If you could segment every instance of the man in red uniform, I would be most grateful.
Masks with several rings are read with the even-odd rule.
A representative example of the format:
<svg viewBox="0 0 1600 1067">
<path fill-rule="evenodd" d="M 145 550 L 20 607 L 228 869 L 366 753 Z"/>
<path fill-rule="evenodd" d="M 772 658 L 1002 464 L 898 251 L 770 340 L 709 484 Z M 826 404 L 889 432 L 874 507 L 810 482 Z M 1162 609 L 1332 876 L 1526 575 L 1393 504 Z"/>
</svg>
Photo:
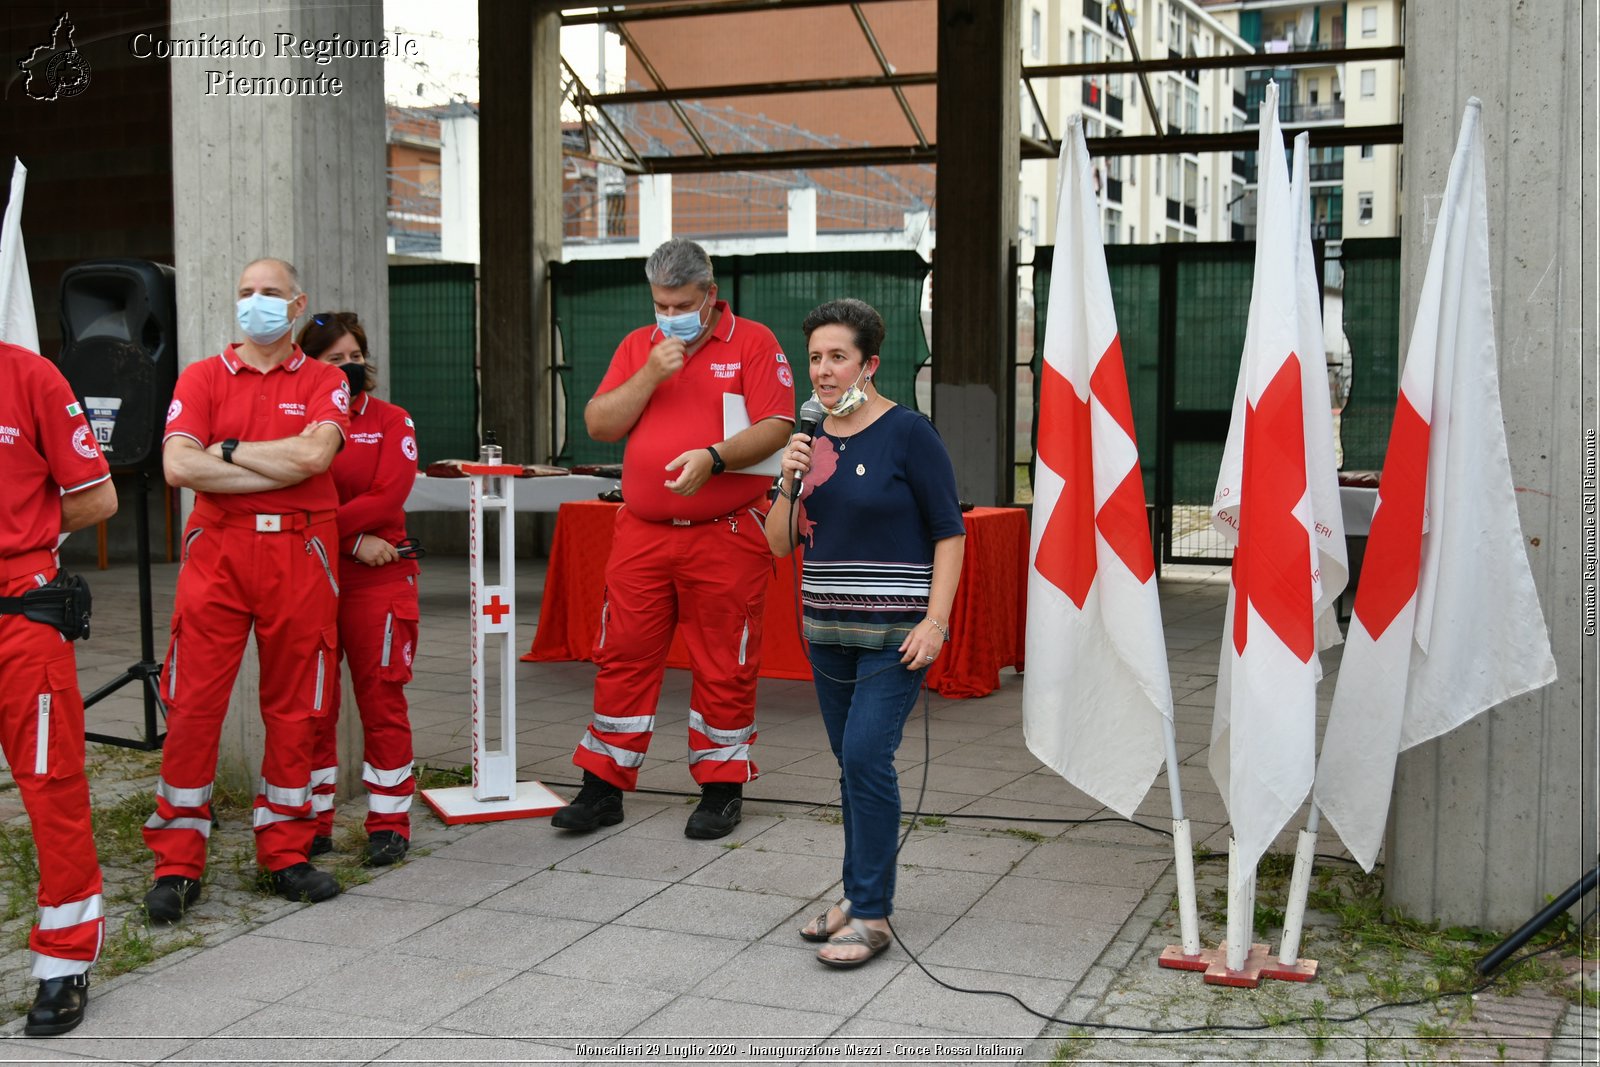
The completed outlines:
<svg viewBox="0 0 1600 1067">
<path fill-rule="evenodd" d="M 29 940 L 38 988 L 26 1025 L 26 1034 L 42 1036 L 64 1033 L 80 1024 L 87 1004 L 87 970 L 98 955 L 104 932 L 101 874 L 93 841 L 88 787 L 84 771 L 84 709 L 77 683 L 74 646 L 58 629 L 8 611 L 0 614 L 0 744 L 30 818 L 39 868 L 38 919 Z M 100 522 L 115 513 L 118 503 L 106 462 L 69 384 L 51 363 L 30 351 L 0 342 L 0 486 L 0 597 L 17 598 L 55 578 L 58 535 Z"/>
<path fill-rule="evenodd" d="M 372 396 L 366 333 L 354 312 L 329 312 L 314 316 L 298 337 L 307 355 L 339 368 L 348 378 L 352 395 L 348 445 L 331 467 L 339 497 L 339 637 L 363 727 L 362 779 L 368 795 L 367 842 L 362 858 L 367 866 L 389 866 L 407 855 L 410 835 L 409 811 L 415 791 L 411 729 L 404 687 L 410 681 L 418 636 L 419 610 L 416 561 L 401 554 L 406 537 L 404 503 L 416 480 L 418 453 L 414 424 L 404 409 Z M 336 686 L 314 750 L 313 801 L 318 826 L 312 854 L 331 851 L 337 769 L 337 724 L 341 694 Z"/>
<path fill-rule="evenodd" d="M 625 337 L 585 414 L 587 430 L 598 441 L 627 439 L 623 469 L 623 496 L 606 571 L 607 599 L 593 655 L 600 668 L 595 687 L 593 718 L 573 757 L 584 772 L 584 786 L 572 803 L 552 816 L 552 826 L 583 832 L 622 821 L 622 791 L 633 790 L 651 737 L 665 662 L 676 626 L 684 638 L 694 674 L 689 713 L 690 770 L 703 795 L 684 830 L 690 838 L 715 839 L 729 834 L 741 819 L 742 785 L 759 773 L 748 752 L 755 738 L 754 711 L 764 600 L 773 562 L 760 527 L 768 478 L 739 472 L 779 450 L 791 435 L 794 416 L 793 374 L 772 332 L 754 321 L 736 319 L 726 302 L 718 301 L 711 261 L 699 244 L 679 238 L 659 246 L 645 264 L 658 321 Z M 750 426 L 725 437 L 724 395 L 742 395 Z"/>
<path fill-rule="evenodd" d="M 144 899 L 152 921 L 174 922 L 198 899 L 211 823 L 211 797 L 222 726 L 248 635 L 254 627 L 260 665 L 259 704 L 267 732 L 254 814 L 257 860 L 286 899 L 320 901 L 339 893 L 338 881 L 306 860 L 316 830 L 311 801 L 312 746 L 320 718 L 326 714 L 337 670 L 336 490 L 329 469 L 348 428 L 349 391 L 342 372 L 309 358 L 292 342 L 288 330 L 307 305 L 293 267 L 282 259 L 258 259 L 239 278 L 236 318 L 246 340 L 189 367 L 180 375 L 168 413 L 163 458 L 168 483 L 195 490 L 195 505 L 186 530 L 163 684 L 169 722 L 154 813 L 145 825 L 144 838 L 156 856 L 155 884 Z"/>
</svg>

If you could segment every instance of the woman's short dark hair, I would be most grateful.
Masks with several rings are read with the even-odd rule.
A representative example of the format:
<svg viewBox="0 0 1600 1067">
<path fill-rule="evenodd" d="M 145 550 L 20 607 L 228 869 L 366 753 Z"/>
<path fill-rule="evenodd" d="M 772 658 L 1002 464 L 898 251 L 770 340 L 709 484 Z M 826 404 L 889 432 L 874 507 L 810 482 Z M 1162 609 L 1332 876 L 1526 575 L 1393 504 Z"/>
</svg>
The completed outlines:
<svg viewBox="0 0 1600 1067">
<path fill-rule="evenodd" d="M 366 386 L 368 392 L 376 387 L 376 377 L 372 366 L 367 335 L 356 313 L 344 311 L 330 312 L 314 314 L 298 334 L 297 343 L 308 356 L 320 359 L 323 353 L 347 334 L 354 338 L 367 365 Z"/>
<path fill-rule="evenodd" d="M 854 344 L 862 354 L 864 360 L 880 354 L 886 331 L 882 316 L 870 305 L 858 299 L 844 298 L 825 302 L 807 314 L 801 326 L 808 344 L 815 329 L 829 325 L 844 325 L 852 331 Z"/>
</svg>

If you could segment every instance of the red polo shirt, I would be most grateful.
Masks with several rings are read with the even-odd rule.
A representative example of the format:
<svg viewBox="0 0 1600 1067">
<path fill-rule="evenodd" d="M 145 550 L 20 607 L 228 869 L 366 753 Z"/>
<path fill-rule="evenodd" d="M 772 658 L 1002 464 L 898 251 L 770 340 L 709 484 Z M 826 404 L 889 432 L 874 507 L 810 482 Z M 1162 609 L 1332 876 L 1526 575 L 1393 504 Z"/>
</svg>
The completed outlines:
<svg viewBox="0 0 1600 1067">
<path fill-rule="evenodd" d="M 702 520 L 724 515 L 760 496 L 771 483 L 767 476 L 728 472 L 714 476 L 694 496 L 679 496 L 664 486 L 682 472 L 666 472 L 665 465 L 686 451 L 713 446 L 724 440 L 723 394 L 742 393 L 751 425 L 766 417 L 794 418 L 793 372 L 772 331 L 754 321 L 736 319 L 723 300 L 717 303 L 721 315 L 712 337 L 686 361 L 682 369 L 657 387 L 626 439 L 622 485 L 627 508 L 648 521 Z M 651 349 L 663 338 L 658 326 L 636 328 L 620 343 L 596 396 L 622 385 L 647 362 Z"/>
<path fill-rule="evenodd" d="M 361 580 L 394 574 L 415 574 L 419 569 L 414 560 L 403 559 L 383 567 L 369 567 L 351 559 L 359 538 L 371 534 L 394 545 L 406 537 L 404 503 L 415 483 L 419 459 L 414 424 L 404 409 L 365 393 L 357 398 L 351 414 L 347 444 L 331 467 L 340 502 L 336 518 L 340 537 L 341 578 Z"/>
<path fill-rule="evenodd" d="M 343 437 L 348 434 L 349 383 L 340 369 L 307 357 L 297 345 L 287 360 L 263 373 L 240 359 L 233 344 L 219 354 L 189 366 L 179 377 L 168 413 L 164 441 L 174 436 L 188 436 L 204 448 L 232 437 L 244 441 L 267 441 L 297 436 L 308 427 L 326 423 L 335 426 Z M 197 493 L 216 507 L 236 514 L 334 510 L 339 503 L 332 472 L 325 472 L 288 487 L 261 493 Z"/>
<path fill-rule="evenodd" d="M 0 481 L 0 560 L 41 549 L 55 549 L 60 531 L 62 494 L 85 490 L 110 478 L 108 466 L 70 385 L 52 363 L 29 350 L 0 341 Z"/>
</svg>

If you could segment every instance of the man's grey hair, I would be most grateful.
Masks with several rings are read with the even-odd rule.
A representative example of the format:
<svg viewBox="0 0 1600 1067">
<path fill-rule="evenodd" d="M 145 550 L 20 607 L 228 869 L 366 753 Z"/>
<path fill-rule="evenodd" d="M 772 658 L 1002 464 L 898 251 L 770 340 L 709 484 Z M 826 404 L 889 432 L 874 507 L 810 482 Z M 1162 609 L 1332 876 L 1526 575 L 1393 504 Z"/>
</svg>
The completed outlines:
<svg viewBox="0 0 1600 1067">
<path fill-rule="evenodd" d="M 707 291 L 715 280 L 710 257 L 701 245 L 684 238 L 672 238 L 656 248 L 647 261 L 645 272 L 650 285 L 671 289 L 693 284 Z"/>
<path fill-rule="evenodd" d="M 275 264 L 286 273 L 291 283 L 293 296 L 299 296 L 303 291 L 300 286 L 297 268 L 290 262 L 281 258 L 267 256 L 269 257 L 260 257 L 246 264 L 241 271 L 241 276 L 253 266 L 264 263 Z"/>
</svg>

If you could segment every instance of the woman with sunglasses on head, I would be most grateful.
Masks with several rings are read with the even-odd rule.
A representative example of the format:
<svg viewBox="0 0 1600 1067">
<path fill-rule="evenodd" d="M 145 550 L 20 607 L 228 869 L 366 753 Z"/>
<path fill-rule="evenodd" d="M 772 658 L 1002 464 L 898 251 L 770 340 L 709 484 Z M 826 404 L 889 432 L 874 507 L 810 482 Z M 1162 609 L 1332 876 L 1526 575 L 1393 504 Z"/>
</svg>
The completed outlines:
<svg viewBox="0 0 1600 1067">
<path fill-rule="evenodd" d="M 418 456 L 414 425 L 405 410 L 370 394 L 376 380 L 364 330 L 354 312 L 327 312 L 313 316 L 298 336 L 299 346 L 310 356 L 343 369 L 350 383 L 350 433 L 332 468 L 340 502 L 336 518 L 339 534 L 339 647 L 348 668 L 363 728 L 363 780 L 368 796 L 367 841 L 361 861 L 369 866 L 387 866 L 404 858 L 410 845 L 409 811 L 414 793 L 412 736 L 404 687 L 411 678 L 418 633 L 417 548 L 406 536 L 403 504 L 414 485 Z M 336 786 L 339 689 L 335 687 L 332 703 L 318 735 L 313 763 L 313 806 L 318 822 L 312 855 L 332 850 L 333 796 Z"/>
<path fill-rule="evenodd" d="M 949 638 L 950 613 L 962 565 L 965 535 L 952 464 L 940 436 L 927 418 L 886 398 L 873 384 L 885 331 L 880 313 L 860 300 L 842 299 L 819 305 L 803 321 L 815 400 L 828 412 L 815 435 L 794 434 L 783 454 L 778 494 L 764 526 L 770 548 L 777 557 L 787 556 L 803 536 L 806 544 L 803 579 L 804 627 L 821 711 L 832 751 L 839 763 L 844 838 L 843 899 L 798 931 L 805 941 L 826 942 L 818 952 L 820 962 L 839 969 L 861 966 L 889 947 L 901 799 L 893 759 L 925 675 Z"/>
</svg>

